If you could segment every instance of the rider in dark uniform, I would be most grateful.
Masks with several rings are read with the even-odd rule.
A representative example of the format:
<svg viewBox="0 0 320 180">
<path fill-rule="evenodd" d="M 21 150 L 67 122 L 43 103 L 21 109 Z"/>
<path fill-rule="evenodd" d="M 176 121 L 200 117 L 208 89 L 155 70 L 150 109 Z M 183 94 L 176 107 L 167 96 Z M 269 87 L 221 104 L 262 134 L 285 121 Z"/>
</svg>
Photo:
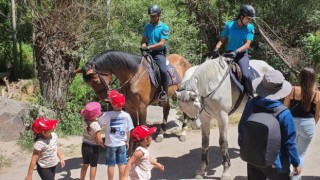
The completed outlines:
<svg viewBox="0 0 320 180">
<path fill-rule="evenodd" d="M 238 63 L 241 68 L 243 76 L 243 82 L 245 89 L 249 96 L 253 97 L 253 92 L 251 83 L 253 79 L 252 75 L 249 69 L 249 61 L 248 50 L 250 47 L 250 45 L 254 38 L 254 27 L 251 22 L 256 16 L 254 8 L 250 5 L 243 5 L 240 10 L 239 14 L 235 20 L 227 22 L 223 31 L 222 31 L 220 40 L 217 44 L 214 53 L 218 53 L 219 49 L 226 40 L 228 38 L 227 52 L 229 53 L 229 57 L 233 57 L 236 63 Z"/>
<path fill-rule="evenodd" d="M 141 47 L 142 51 L 152 50 L 150 54 L 153 58 L 155 62 L 158 66 L 160 71 L 161 81 L 160 86 L 161 84 L 161 91 L 159 96 L 159 100 L 162 102 L 166 102 L 167 100 L 168 86 L 168 81 L 166 75 L 167 71 L 166 62 L 166 41 L 168 40 L 169 34 L 169 28 L 167 25 L 160 21 L 161 10 L 160 6 L 159 6 L 155 4 L 148 8 L 148 13 L 150 17 L 151 22 L 145 26 L 142 40 L 141 41 Z"/>
</svg>

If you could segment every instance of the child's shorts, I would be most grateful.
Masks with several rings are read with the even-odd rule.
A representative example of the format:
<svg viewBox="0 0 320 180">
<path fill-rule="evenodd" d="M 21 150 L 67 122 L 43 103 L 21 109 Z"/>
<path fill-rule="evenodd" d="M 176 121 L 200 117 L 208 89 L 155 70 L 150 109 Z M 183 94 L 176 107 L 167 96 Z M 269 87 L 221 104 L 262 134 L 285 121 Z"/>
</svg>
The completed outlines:
<svg viewBox="0 0 320 180">
<path fill-rule="evenodd" d="M 113 166 L 117 164 L 120 165 L 125 165 L 127 163 L 126 154 L 126 145 L 123 146 L 113 147 L 106 146 L 106 165 L 111 166 Z"/>
</svg>

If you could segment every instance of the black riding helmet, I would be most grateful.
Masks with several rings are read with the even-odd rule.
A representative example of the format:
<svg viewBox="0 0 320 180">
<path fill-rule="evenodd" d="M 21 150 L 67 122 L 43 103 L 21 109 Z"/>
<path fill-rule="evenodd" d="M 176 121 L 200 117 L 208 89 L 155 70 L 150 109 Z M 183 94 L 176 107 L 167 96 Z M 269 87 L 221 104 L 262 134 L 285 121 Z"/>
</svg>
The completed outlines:
<svg viewBox="0 0 320 180">
<path fill-rule="evenodd" d="M 158 4 L 155 4 L 151 5 L 148 9 L 148 14 L 151 15 L 157 15 L 155 14 L 160 15 L 161 14 L 161 10 L 160 6 L 156 5 Z"/>
<path fill-rule="evenodd" d="M 240 10 L 240 14 L 239 15 L 247 16 L 252 19 L 256 18 L 256 16 L 255 9 L 250 5 L 243 5 Z"/>
</svg>

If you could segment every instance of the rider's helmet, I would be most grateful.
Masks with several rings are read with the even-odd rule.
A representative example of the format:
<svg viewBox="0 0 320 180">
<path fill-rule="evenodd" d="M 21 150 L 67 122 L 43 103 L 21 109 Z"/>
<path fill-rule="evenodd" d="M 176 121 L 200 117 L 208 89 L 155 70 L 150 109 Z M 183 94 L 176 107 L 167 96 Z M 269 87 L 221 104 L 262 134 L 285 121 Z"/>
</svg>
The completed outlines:
<svg viewBox="0 0 320 180">
<path fill-rule="evenodd" d="M 239 15 L 247 16 L 252 19 L 256 18 L 256 16 L 255 9 L 250 5 L 243 5 L 240 10 L 240 14 Z"/>
<path fill-rule="evenodd" d="M 159 5 L 155 4 L 151 5 L 148 9 L 148 14 L 151 15 L 160 15 L 162 10 L 161 9 Z"/>
</svg>

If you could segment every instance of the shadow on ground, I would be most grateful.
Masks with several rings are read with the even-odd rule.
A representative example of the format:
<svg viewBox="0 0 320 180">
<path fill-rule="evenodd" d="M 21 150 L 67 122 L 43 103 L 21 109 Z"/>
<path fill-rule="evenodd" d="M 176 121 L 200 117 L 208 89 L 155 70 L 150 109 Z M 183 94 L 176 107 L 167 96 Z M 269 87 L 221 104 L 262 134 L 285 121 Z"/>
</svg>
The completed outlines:
<svg viewBox="0 0 320 180">
<path fill-rule="evenodd" d="M 198 148 L 190 151 L 190 153 L 184 155 L 176 158 L 172 157 L 158 157 L 156 160 L 165 166 L 165 170 L 162 174 L 159 170 L 154 168 L 152 171 L 152 179 L 190 179 L 194 178 L 196 170 L 199 168 L 200 164 L 202 148 Z M 215 174 L 216 171 L 214 169 L 220 166 L 222 161 L 222 156 L 221 152 L 220 147 L 215 146 L 211 146 L 209 150 L 209 164 L 207 170 L 207 176 L 211 176 L 220 177 L 222 174 Z M 233 159 L 239 157 L 239 149 L 229 148 L 229 153 L 230 159 Z M 170 151 L 170 147 L 166 150 Z M 209 178 L 212 179 L 212 177 Z M 204 177 L 207 178 L 209 177 Z"/>
<path fill-rule="evenodd" d="M 66 166 L 63 168 L 62 169 L 60 163 L 58 164 L 56 169 L 56 173 L 60 173 L 60 177 L 61 176 L 63 177 L 58 179 L 60 180 L 66 180 L 64 179 L 73 180 L 80 180 L 80 178 L 72 178 L 71 175 L 71 171 L 74 170 L 78 170 L 82 168 L 82 166 L 83 162 L 82 157 L 75 157 L 77 158 L 72 158 L 65 160 L 65 162 Z M 99 149 L 99 155 L 98 166 L 104 166 L 105 164 L 105 149 L 101 147 Z M 87 170 L 87 174 L 89 171 L 90 170 Z M 80 177 L 80 174 L 79 175 Z"/>
</svg>

